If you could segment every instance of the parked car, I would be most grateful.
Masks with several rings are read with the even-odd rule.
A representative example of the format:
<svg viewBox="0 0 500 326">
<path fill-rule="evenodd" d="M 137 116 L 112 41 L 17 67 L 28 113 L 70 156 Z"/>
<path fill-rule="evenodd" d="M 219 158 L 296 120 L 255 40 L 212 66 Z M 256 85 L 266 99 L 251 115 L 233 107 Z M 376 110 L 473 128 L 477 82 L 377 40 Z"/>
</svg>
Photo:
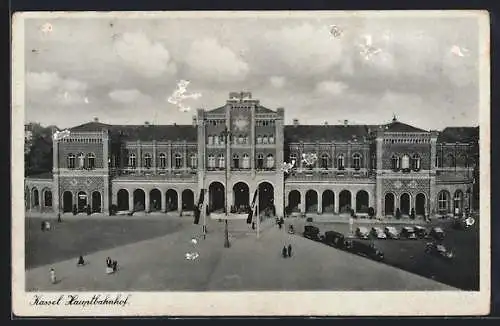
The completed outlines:
<svg viewBox="0 0 500 326">
<path fill-rule="evenodd" d="M 346 243 L 346 249 L 351 252 L 360 255 L 379 261 L 381 261 L 384 259 L 384 255 L 382 251 L 377 248 L 376 247 L 373 243 L 367 243 L 359 241 L 353 240 L 347 240 Z"/>
<path fill-rule="evenodd" d="M 420 238 L 426 238 L 428 235 L 428 231 L 425 227 L 421 226 L 414 226 L 415 234 Z"/>
<path fill-rule="evenodd" d="M 326 231 L 322 239 L 325 244 L 336 247 L 337 248 L 344 249 L 345 247 L 345 237 L 342 233 L 334 231 Z"/>
<path fill-rule="evenodd" d="M 384 231 L 388 239 L 398 239 L 400 238 L 399 233 L 395 227 L 391 226 L 386 226 L 388 227 L 385 227 Z"/>
<path fill-rule="evenodd" d="M 367 228 L 365 227 L 358 227 L 355 233 L 358 238 L 363 239 L 368 239 L 369 237 L 369 232 Z"/>
<path fill-rule="evenodd" d="M 318 241 L 320 240 L 319 233 L 319 228 L 310 225 L 306 225 L 304 228 L 303 236 L 306 238 L 316 241 Z"/>
<path fill-rule="evenodd" d="M 372 237 L 376 238 L 377 239 L 387 239 L 387 236 L 382 229 L 383 228 L 377 227 L 372 227 L 371 232 Z"/>
<path fill-rule="evenodd" d="M 435 255 L 446 259 L 452 259 L 454 256 L 453 252 L 445 247 L 444 245 L 435 243 L 427 243 L 426 245 L 425 252 L 429 254 Z"/>
<path fill-rule="evenodd" d="M 409 239 L 417 239 L 416 232 L 415 234 L 415 229 L 412 227 L 403 227 L 401 233 L 401 237 L 403 237 Z"/>
<path fill-rule="evenodd" d="M 438 227 L 433 227 L 435 228 L 432 228 L 429 235 L 434 239 L 440 241 L 444 239 L 445 235 L 445 234 L 442 228 Z"/>
<path fill-rule="evenodd" d="M 454 229 L 465 230 L 469 228 L 474 225 L 475 221 L 470 215 L 469 217 L 465 218 L 455 218 L 453 224 Z"/>
</svg>

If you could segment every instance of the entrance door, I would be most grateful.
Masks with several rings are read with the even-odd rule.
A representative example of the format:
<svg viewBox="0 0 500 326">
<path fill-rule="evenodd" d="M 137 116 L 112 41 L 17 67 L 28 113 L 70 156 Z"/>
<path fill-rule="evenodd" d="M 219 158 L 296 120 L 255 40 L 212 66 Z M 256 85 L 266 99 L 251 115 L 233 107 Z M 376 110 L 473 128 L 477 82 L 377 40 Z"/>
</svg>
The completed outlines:
<svg viewBox="0 0 500 326">
<path fill-rule="evenodd" d="M 225 190 L 224 185 L 223 185 L 219 182 L 214 182 L 210 184 L 209 189 L 209 208 L 211 212 L 216 212 L 220 213 L 224 212 L 225 207 Z"/>
<path fill-rule="evenodd" d="M 400 198 L 400 206 L 401 214 L 404 215 L 409 215 L 410 213 L 410 197 L 408 193 L 403 193 Z"/>
<path fill-rule="evenodd" d="M 85 192 L 79 192 L 77 196 L 77 206 L 78 212 L 85 212 L 85 209 L 87 205 L 87 196 Z"/>
<path fill-rule="evenodd" d="M 386 215 L 394 216 L 394 207 L 395 199 L 393 194 L 391 193 L 387 193 L 385 196 L 384 204 L 385 214 Z"/>
</svg>

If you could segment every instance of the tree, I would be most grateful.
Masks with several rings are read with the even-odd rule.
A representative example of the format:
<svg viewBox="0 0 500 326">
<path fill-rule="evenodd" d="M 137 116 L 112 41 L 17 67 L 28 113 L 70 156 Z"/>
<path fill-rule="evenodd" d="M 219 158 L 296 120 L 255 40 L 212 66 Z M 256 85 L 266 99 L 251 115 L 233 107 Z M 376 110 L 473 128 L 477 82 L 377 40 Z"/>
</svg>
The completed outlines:
<svg viewBox="0 0 500 326">
<path fill-rule="evenodd" d="M 30 139 L 25 139 L 25 174 L 28 175 L 36 174 L 45 172 L 49 172 L 52 170 L 53 162 L 52 136 L 57 127 L 53 126 L 44 127 L 37 123 L 31 123 L 30 127 L 32 134 Z"/>
</svg>

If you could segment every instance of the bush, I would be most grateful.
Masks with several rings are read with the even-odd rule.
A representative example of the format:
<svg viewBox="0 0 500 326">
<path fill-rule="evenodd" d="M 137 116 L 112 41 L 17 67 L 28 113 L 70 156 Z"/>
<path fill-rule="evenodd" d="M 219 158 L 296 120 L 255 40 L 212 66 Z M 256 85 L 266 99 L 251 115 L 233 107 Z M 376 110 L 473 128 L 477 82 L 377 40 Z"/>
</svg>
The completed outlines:
<svg viewBox="0 0 500 326">
<path fill-rule="evenodd" d="M 396 218 L 399 219 L 401 218 L 401 212 L 399 208 L 397 208 L 396 211 Z"/>
<path fill-rule="evenodd" d="M 77 212 L 78 214 L 76 203 L 74 206 L 73 204 L 73 208 L 72 211 L 73 215 L 77 215 Z"/>
<path fill-rule="evenodd" d="M 368 210 L 368 214 L 370 218 L 373 218 L 375 214 L 374 208 L 373 207 L 369 207 Z"/>
</svg>

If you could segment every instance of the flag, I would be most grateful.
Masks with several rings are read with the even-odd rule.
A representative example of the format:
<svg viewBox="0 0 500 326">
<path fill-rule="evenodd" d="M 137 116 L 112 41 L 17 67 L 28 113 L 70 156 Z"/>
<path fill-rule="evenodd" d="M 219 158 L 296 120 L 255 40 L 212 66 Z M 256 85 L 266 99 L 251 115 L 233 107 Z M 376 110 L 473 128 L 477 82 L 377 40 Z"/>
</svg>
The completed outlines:
<svg viewBox="0 0 500 326">
<path fill-rule="evenodd" d="M 199 224 L 200 217 L 203 206 L 204 201 L 205 189 L 201 189 L 201 190 L 197 206 L 194 208 L 195 212 L 194 224 Z"/>
<path fill-rule="evenodd" d="M 256 189 L 254 193 L 253 199 L 252 202 L 250 209 L 250 211 L 247 218 L 247 224 L 250 224 L 252 222 L 254 211 L 256 207 L 256 205 L 255 205 L 258 194 L 258 189 Z"/>
</svg>

